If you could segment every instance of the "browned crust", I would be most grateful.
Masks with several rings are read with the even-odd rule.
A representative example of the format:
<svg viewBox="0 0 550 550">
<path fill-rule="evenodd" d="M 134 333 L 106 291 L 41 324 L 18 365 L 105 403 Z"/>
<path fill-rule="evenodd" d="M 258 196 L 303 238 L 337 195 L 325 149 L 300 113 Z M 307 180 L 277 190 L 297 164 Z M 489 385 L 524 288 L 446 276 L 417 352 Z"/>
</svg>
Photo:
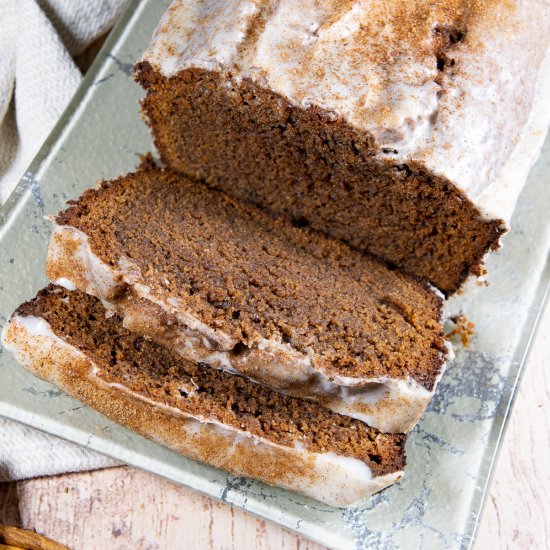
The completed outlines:
<svg viewBox="0 0 550 550">
<path fill-rule="evenodd" d="M 0 525 L 0 548 L 7 550 L 15 550 L 19 549 L 32 550 L 70 550 L 66 546 L 52 540 L 33 531 L 24 530 L 13 526 Z"/>
<path fill-rule="evenodd" d="M 376 160 L 372 138 L 318 108 L 300 109 L 290 104 L 285 98 L 246 81 L 229 92 L 219 83 L 225 76 L 198 69 L 189 69 L 167 79 L 153 69 L 146 60 L 136 64 L 136 78 L 148 93 L 142 102 L 143 112 L 162 160 L 169 166 L 200 179 L 243 200 L 251 201 L 293 221 L 310 225 L 430 282 L 447 294 L 455 292 L 470 274 L 480 275 L 485 252 L 496 249 L 505 229 L 503 220 L 484 221 L 471 201 L 447 179 L 430 174 L 419 162 L 402 165 L 390 160 Z"/>
</svg>

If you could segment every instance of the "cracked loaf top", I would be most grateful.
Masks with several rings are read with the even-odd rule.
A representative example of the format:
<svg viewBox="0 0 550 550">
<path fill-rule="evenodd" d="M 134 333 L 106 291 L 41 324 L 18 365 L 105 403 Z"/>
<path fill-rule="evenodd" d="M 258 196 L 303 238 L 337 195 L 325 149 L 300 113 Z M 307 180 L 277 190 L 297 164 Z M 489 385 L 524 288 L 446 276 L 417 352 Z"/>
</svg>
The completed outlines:
<svg viewBox="0 0 550 550">
<path fill-rule="evenodd" d="M 547 66 L 550 37 L 550 0 L 402 0 L 394 3 L 383 0 L 175 0 L 165 14 L 143 59 L 169 78 L 190 66 L 225 72 L 229 80 L 249 79 L 303 107 L 317 106 L 370 134 L 381 156 L 403 163 L 419 162 L 435 174 L 450 179 L 476 206 L 483 217 L 508 222 L 531 165 L 537 156 L 550 120 L 550 110 L 543 104 L 550 88 Z"/>
</svg>

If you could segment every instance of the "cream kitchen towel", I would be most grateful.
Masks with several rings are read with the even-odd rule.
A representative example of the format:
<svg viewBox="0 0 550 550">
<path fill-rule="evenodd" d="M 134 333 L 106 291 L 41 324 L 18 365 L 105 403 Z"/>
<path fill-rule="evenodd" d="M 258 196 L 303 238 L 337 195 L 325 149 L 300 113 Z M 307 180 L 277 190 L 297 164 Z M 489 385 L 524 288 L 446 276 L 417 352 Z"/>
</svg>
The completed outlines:
<svg viewBox="0 0 550 550">
<path fill-rule="evenodd" d="M 81 75 L 72 58 L 85 50 L 93 40 L 107 31 L 121 13 L 126 0 L 0 0 L 0 202 L 5 201 L 61 114 L 75 91 L 81 79 Z"/>
<path fill-rule="evenodd" d="M 7 419 L 0 417 L 0 482 L 18 480 L 64 473 L 69 472 L 76 472 L 101 468 L 116 465 L 115 461 L 79 446 L 51 436 Z"/>
<path fill-rule="evenodd" d="M 98 37 L 108 31 L 123 10 L 126 0 L 0 0 L 0 203 L 6 200 L 63 111 L 78 86 L 82 76 L 72 58 L 80 54 Z M 5 419 L 0 419 L 0 481 L 91 469 L 111 465 L 112 461 L 75 445 L 56 439 Z"/>
</svg>

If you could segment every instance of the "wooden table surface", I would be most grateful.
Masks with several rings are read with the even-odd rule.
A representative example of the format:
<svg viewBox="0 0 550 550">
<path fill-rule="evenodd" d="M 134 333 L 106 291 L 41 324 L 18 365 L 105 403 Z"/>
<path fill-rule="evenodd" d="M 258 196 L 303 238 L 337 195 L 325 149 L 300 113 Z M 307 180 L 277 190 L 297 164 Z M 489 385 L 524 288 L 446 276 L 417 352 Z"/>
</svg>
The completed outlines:
<svg viewBox="0 0 550 550">
<path fill-rule="evenodd" d="M 138 550 L 207 549 L 246 550 L 263 549 L 314 550 L 322 547 L 270 523 L 152 475 L 127 467 L 121 467 L 94 472 L 36 479 L 0 485 L 0 524 L 16 525 L 35 530 L 77 550 L 104 548 Z M 550 407 L 550 307 L 548 307 L 542 321 L 529 359 L 497 466 L 482 519 L 476 546 L 478 550 L 527 549 L 550 548 Z"/>
</svg>

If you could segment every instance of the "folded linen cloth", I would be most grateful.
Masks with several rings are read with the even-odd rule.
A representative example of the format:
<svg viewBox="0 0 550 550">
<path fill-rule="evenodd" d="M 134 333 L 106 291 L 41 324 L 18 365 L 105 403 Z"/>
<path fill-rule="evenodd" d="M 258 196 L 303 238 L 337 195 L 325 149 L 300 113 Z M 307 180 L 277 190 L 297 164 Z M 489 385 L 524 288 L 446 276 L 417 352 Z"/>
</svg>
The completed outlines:
<svg viewBox="0 0 550 550">
<path fill-rule="evenodd" d="M 109 30 L 121 13 L 127 0 L 0 0 L 0 203 L 5 202 L 63 111 L 83 77 L 72 58 L 83 52 L 97 38 Z M 114 461 L 70 443 L 52 437 L 6 419 L 0 418 L 0 481 L 14 480 L 104 467 L 114 465 Z"/>
<path fill-rule="evenodd" d="M 13 421 L 0 417 L 0 482 L 11 481 L 60 474 L 68 472 L 76 472 L 102 468 L 116 465 L 117 463 L 111 459 L 86 449 L 80 446 L 48 435 Z"/>
<path fill-rule="evenodd" d="M 61 114 L 75 91 L 82 77 L 73 59 L 87 48 L 93 40 L 106 32 L 123 10 L 126 0 L 15 0 L 1 0 L 0 5 L 0 203 L 5 201 Z"/>
</svg>

